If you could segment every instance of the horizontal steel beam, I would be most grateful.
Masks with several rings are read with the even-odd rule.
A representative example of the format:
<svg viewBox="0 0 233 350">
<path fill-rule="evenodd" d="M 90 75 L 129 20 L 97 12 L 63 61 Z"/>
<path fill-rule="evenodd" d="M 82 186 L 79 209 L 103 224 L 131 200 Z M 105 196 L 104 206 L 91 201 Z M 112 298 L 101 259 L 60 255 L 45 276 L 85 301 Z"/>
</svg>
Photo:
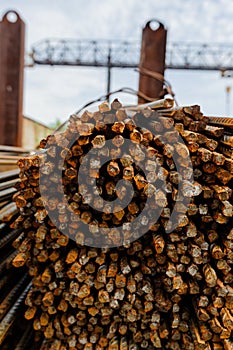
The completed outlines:
<svg viewBox="0 0 233 350">
<path fill-rule="evenodd" d="M 31 56 L 34 64 L 43 65 L 73 66 L 94 67 L 133 68 L 138 67 L 140 55 L 140 42 L 134 41 L 107 41 L 79 40 L 69 39 L 65 40 L 57 39 L 47 39 L 38 43 L 33 46 Z M 201 70 L 229 71 L 233 70 L 233 44 L 208 44 L 186 43 L 171 43 L 167 45 L 166 60 L 166 69 Z"/>
</svg>

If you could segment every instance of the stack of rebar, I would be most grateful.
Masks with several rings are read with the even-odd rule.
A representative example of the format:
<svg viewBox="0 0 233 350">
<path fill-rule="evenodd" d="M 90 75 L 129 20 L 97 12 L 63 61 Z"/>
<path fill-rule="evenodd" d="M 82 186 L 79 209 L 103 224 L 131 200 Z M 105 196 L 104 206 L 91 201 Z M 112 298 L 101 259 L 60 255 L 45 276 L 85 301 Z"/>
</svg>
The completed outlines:
<svg viewBox="0 0 233 350">
<path fill-rule="evenodd" d="M 124 109 L 116 99 L 111 105 L 104 103 L 99 106 L 99 111 L 93 113 L 86 111 L 81 115 L 72 115 L 65 131 L 51 136 L 41 142 L 44 152 L 19 160 L 20 179 L 14 199 L 20 213 L 11 228 L 22 231 L 13 244 L 19 251 L 13 262 L 14 266 L 22 268 L 27 264 L 32 281 L 32 285 L 26 299 L 25 319 L 33 320 L 33 330 L 42 332 L 46 340 L 42 349 L 64 350 L 69 349 L 180 349 L 191 350 L 195 349 L 230 350 L 233 346 L 233 276 L 232 181 L 233 167 L 231 126 L 218 125 L 218 119 L 203 116 L 198 106 L 175 108 L 170 100 L 164 100 L 152 105 Z"/>
<path fill-rule="evenodd" d="M 11 225 L 15 220 L 18 215 L 18 210 L 15 204 L 12 200 L 12 195 L 17 192 L 14 187 L 18 179 L 19 170 L 15 170 L 7 171 L 0 173 L 0 261 L 0 348 L 4 350 L 12 349 L 17 350 L 21 350 L 38 349 L 40 337 L 36 336 L 31 323 L 27 322 L 24 318 L 24 313 L 26 309 L 25 303 L 25 299 L 31 285 L 31 278 L 28 273 L 27 269 L 23 267 L 17 270 L 12 266 L 12 261 L 18 253 L 12 245 L 13 241 L 22 233 L 22 228 L 12 229 Z"/>
<path fill-rule="evenodd" d="M 29 153 L 28 152 L 28 151 L 21 147 L 8 146 L 4 145 L 0 145 L 0 171 L 2 172 L 17 169 L 17 161 L 23 156 Z"/>
</svg>

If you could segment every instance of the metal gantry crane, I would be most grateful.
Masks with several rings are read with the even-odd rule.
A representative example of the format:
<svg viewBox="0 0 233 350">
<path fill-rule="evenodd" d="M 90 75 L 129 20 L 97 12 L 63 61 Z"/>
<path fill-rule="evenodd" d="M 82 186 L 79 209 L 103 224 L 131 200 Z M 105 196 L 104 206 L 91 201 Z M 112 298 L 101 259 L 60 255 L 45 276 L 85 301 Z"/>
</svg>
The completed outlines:
<svg viewBox="0 0 233 350">
<path fill-rule="evenodd" d="M 126 41 L 92 40 L 58 39 L 45 39 L 33 45 L 31 55 L 33 65 L 71 66 L 92 67 L 107 67 L 107 95 L 110 91 L 111 79 L 111 68 L 138 68 L 140 60 L 140 53 L 142 49 L 142 43 L 138 41 Z M 233 44 L 214 44 L 178 42 L 176 43 L 168 43 L 165 48 L 166 56 L 164 69 L 219 71 L 221 72 L 222 77 L 233 77 Z M 160 66 L 159 59 L 161 56 L 161 51 L 157 57 L 157 66 Z M 149 86 L 146 90 L 150 90 Z M 143 79 L 140 74 L 140 79 Z"/>
<path fill-rule="evenodd" d="M 138 67 L 140 55 L 141 42 L 137 41 L 122 41 L 65 39 L 46 39 L 37 43 L 32 46 L 32 57 L 34 64 L 39 65 L 79 66 L 92 67 L 129 68 L 134 68 Z M 233 70 L 233 44 L 216 44 L 194 43 L 179 42 L 175 43 L 168 43 L 166 50 L 166 69 L 197 70 L 208 70 L 225 72 Z"/>
</svg>

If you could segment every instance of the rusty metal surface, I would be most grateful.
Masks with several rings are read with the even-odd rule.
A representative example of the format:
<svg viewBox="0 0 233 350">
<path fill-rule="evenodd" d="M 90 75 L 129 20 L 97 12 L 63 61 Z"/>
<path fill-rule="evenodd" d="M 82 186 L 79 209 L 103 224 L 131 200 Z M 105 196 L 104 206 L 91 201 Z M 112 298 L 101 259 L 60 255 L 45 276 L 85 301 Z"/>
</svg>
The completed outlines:
<svg viewBox="0 0 233 350">
<path fill-rule="evenodd" d="M 145 68 L 151 71 L 164 75 L 165 63 L 166 43 L 167 31 L 162 23 L 152 20 L 147 23 L 143 30 L 142 35 L 140 62 L 139 67 L 141 68 Z M 140 74 L 139 83 L 139 90 L 143 92 L 146 95 L 152 98 L 158 98 L 160 95 L 163 88 L 163 83 L 160 81 L 147 76 L 143 74 Z M 160 25 L 158 29 L 154 30 L 151 27 L 152 22 L 156 22 Z M 138 103 L 145 103 L 146 101 L 139 97 Z"/>
<path fill-rule="evenodd" d="M 229 136 L 231 137 L 231 141 L 227 140 L 227 143 L 231 142 L 230 143 L 232 147 L 233 128 L 233 118 L 229 117 L 218 117 L 210 116 L 209 118 L 208 116 L 209 122 L 209 124 L 218 127 L 222 127 L 224 128 L 225 140 L 224 138 L 224 142 L 228 135 Z"/>
<path fill-rule="evenodd" d="M 233 118 L 229 117 L 217 117 L 211 116 L 209 117 L 208 117 L 211 124 L 219 125 L 221 126 L 225 126 L 229 127 L 233 129 Z"/>
<path fill-rule="evenodd" d="M 25 24 L 15 11 L 8 11 L 3 17 L 0 23 L 0 104 L 0 144 L 16 146 L 21 146 L 22 142 L 22 115 L 23 93 L 24 56 Z M 9 19 L 12 14 L 16 16 L 16 21 L 14 22 Z"/>
</svg>

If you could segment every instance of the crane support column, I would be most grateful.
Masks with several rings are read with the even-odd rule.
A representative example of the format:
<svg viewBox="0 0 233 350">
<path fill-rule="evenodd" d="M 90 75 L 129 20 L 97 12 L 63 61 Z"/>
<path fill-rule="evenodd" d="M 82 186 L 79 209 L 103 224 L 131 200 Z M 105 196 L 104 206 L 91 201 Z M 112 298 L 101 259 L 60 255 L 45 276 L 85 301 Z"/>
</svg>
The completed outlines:
<svg viewBox="0 0 233 350">
<path fill-rule="evenodd" d="M 23 87 L 24 65 L 24 52 L 25 30 L 25 25 L 19 15 L 14 11 L 8 11 L 3 17 L 0 23 L 0 144 L 4 145 L 21 146 L 22 144 L 22 123 L 23 117 L 22 113 L 23 101 Z"/>
<path fill-rule="evenodd" d="M 164 75 L 165 65 L 166 43 L 167 31 L 162 23 L 155 20 L 150 20 L 145 26 L 142 33 L 141 52 L 139 68 L 144 68 L 149 70 L 155 73 L 158 73 L 163 76 Z M 154 98 L 159 98 L 161 93 L 163 89 L 163 82 L 148 76 L 140 72 L 139 85 L 139 90 L 149 97 Z M 155 22 L 157 22 L 159 26 L 156 30 L 151 29 L 151 25 Z M 143 103 L 147 102 L 143 98 L 139 98 L 137 103 Z"/>
<path fill-rule="evenodd" d="M 109 94 L 111 90 L 111 49 L 109 46 L 108 59 L 107 74 L 107 97 L 108 95 L 107 99 L 109 102 Z"/>
</svg>

